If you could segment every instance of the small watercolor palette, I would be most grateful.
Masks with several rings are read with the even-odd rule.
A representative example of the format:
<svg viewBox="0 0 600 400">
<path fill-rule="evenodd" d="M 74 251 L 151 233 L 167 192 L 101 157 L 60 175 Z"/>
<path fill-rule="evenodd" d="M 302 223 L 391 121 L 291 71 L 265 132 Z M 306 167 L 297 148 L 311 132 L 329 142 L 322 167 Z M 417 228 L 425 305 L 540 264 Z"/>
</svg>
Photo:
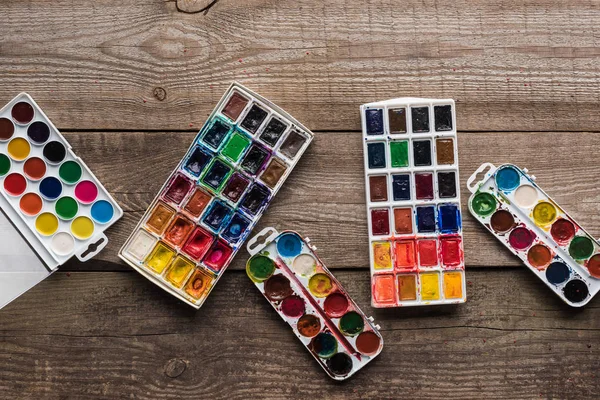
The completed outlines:
<svg viewBox="0 0 600 400">
<path fill-rule="evenodd" d="M 269 101 L 239 84 L 234 82 L 216 106 L 184 157 L 168 179 L 136 228 L 119 253 L 122 259 L 160 287 L 195 308 L 200 307 L 294 167 L 312 140 L 313 134 L 287 113 Z"/>
<path fill-rule="evenodd" d="M 296 335 L 331 378 L 338 380 L 347 379 L 377 356 L 382 350 L 383 340 L 379 332 L 379 326 L 373 323 L 373 318 L 365 315 L 315 253 L 316 248 L 294 231 L 277 232 L 274 228 L 265 228 L 248 242 L 247 249 L 251 256 L 246 265 L 246 271 L 248 276 L 283 319 L 288 323 Z"/>
<path fill-rule="evenodd" d="M 571 306 L 580 307 L 588 303 L 600 289 L 600 244 L 575 221 L 535 183 L 535 176 L 528 175 L 528 171 L 511 164 L 504 164 L 499 167 L 486 163 L 479 167 L 467 181 L 467 185 L 472 194 L 468 201 L 470 213 L 480 222 L 564 301 Z M 484 174 L 484 178 L 476 183 L 478 174 Z"/>
<path fill-rule="evenodd" d="M 84 262 L 96 254 L 109 242 L 103 232 L 124 214 L 119 206 L 81 159 L 74 154 L 69 144 L 35 102 L 27 93 L 20 93 L 0 110 L 0 207 L 7 218 L 0 226 L 4 233 L 17 231 L 21 237 L 1 242 L 6 249 L 0 249 L 0 254 L 16 256 L 13 245 L 21 249 L 22 258 L 30 260 L 21 265 L 18 260 L 6 264 L 0 270 L 1 274 L 10 274 L 0 280 L 1 307 L 43 279 L 73 256 Z M 27 257 L 21 244 L 24 239 L 37 256 L 38 262 L 32 257 Z M 12 226 L 6 225 L 9 220 Z"/>
<path fill-rule="evenodd" d="M 361 105 L 367 209 L 368 216 L 372 302 L 373 307 L 390 307 L 461 303 L 466 301 L 458 164 L 455 105 L 452 99 L 441 100 L 412 98 L 399 98 Z"/>
</svg>

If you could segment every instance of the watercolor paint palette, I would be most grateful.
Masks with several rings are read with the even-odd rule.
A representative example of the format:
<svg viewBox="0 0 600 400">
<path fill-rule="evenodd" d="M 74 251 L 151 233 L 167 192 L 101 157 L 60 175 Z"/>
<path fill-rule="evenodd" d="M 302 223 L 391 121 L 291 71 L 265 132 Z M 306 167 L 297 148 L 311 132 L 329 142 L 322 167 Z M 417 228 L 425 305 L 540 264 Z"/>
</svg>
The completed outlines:
<svg viewBox="0 0 600 400">
<path fill-rule="evenodd" d="M 291 116 L 269 101 L 239 84 L 233 83 L 211 114 L 184 157 L 168 179 L 138 225 L 119 253 L 122 259 L 160 287 L 195 308 L 201 306 L 312 140 L 314 135 Z"/>
<path fill-rule="evenodd" d="M 470 213 L 480 222 L 566 303 L 574 307 L 580 307 L 588 303 L 600 289 L 600 243 L 589 234 L 535 183 L 535 176 L 529 175 L 527 169 L 522 169 L 512 164 L 504 164 L 499 167 L 487 163 L 480 166 L 466 183 L 472 194 L 468 201 Z M 483 174 L 484 178 L 476 183 L 478 174 Z"/>
<path fill-rule="evenodd" d="M 6 238 L 1 244 L 0 253 L 8 258 L 17 257 L 13 262 L 9 262 L 0 267 L 0 308 L 43 279 L 73 256 L 84 262 L 97 254 L 109 242 L 103 232 L 124 214 L 119 206 L 81 159 L 74 154 L 69 144 L 35 102 L 27 93 L 20 93 L 0 110 L 0 207 L 5 215 L 0 226 Z M 21 245 L 28 243 L 29 251 Z"/>
<path fill-rule="evenodd" d="M 445 100 L 410 98 L 399 98 L 362 105 L 361 110 L 369 238 L 372 304 L 376 308 L 461 303 L 466 301 L 466 289 L 462 235 L 455 108 L 454 100 Z"/>
<path fill-rule="evenodd" d="M 379 326 L 374 324 L 372 317 L 367 317 L 354 302 L 348 294 L 315 253 L 316 248 L 294 231 L 277 232 L 274 228 L 265 228 L 248 242 L 247 249 L 251 256 L 246 265 L 247 274 L 271 305 L 290 326 L 295 334 L 331 378 L 338 380 L 347 379 L 377 356 L 382 350 L 383 340 L 379 332 Z"/>
</svg>

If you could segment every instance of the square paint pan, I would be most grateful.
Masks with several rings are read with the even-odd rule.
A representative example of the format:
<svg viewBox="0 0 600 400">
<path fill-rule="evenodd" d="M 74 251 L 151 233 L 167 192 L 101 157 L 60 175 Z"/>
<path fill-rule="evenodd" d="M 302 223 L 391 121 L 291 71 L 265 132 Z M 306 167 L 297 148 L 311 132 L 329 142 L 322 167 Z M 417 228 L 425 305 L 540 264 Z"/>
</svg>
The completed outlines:
<svg viewBox="0 0 600 400">
<path fill-rule="evenodd" d="M 372 317 L 366 317 L 342 286 L 315 253 L 316 247 L 310 244 L 310 240 L 293 231 L 278 232 L 273 228 L 265 228 L 248 242 L 247 248 L 251 256 L 246 265 L 247 274 L 267 300 L 292 329 L 294 333 L 332 379 L 341 380 L 347 379 L 375 358 L 382 350 L 383 340 L 379 332 L 380 327 L 374 324 Z"/>
<path fill-rule="evenodd" d="M 399 98 L 362 105 L 360 109 L 362 122 L 363 142 L 372 298 L 372 305 L 379 308 L 390 307 L 461 303 L 466 301 L 466 288 L 463 250 L 455 108 L 454 100 L 448 99 Z"/>
<path fill-rule="evenodd" d="M 67 141 L 31 97 L 25 93 L 21 93 L 0 110 L 0 207 L 3 214 L 0 219 L 0 230 L 4 238 L 0 242 L 0 253 L 10 261 L 3 263 L 0 270 L 0 308 L 42 280 L 75 255 L 81 261 L 87 261 L 105 247 L 109 241 L 103 232 L 122 216 L 123 211 L 81 159 L 75 155 Z"/>
<path fill-rule="evenodd" d="M 119 253 L 120 257 L 144 276 L 177 298 L 196 308 L 201 306 L 301 157 L 313 138 L 313 134 L 290 115 L 266 99 L 237 83 L 233 83 L 216 106 L 177 167 L 172 173 Z"/>
<path fill-rule="evenodd" d="M 555 293 L 565 302 L 573 307 L 581 307 L 588 303 L 600 289 L 600 243 L 587 232 L 535 183 L 535 176 L 529 175 L 527 169 L 522 169 L 512 164 L 504 164 L 499 167 L 487 163 L 480 166 L 468 180 L 467 185 L 472 194 L 468 202 L 470 213 L 481 223 L 549 287 Z M 482 181 L 477 181 L 479 173 L 484 175 Z"/>
</svg>

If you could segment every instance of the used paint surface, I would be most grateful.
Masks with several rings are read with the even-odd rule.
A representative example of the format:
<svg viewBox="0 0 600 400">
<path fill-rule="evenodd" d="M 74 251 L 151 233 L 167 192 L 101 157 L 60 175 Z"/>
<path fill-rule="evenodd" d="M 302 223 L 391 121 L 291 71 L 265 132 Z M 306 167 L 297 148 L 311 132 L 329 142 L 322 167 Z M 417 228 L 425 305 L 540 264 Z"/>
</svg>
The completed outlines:
<svg viewBox="0 0 600 400">
<path fill-rule="evenodd" d="M 584 260 L 590 257 L 594 250 L 594 246 L 592 241 L 587 237 L 582 236 L 574 237 L 569 246 L 569 254 L 576 260 Z"/>
<path fill-rule="evenodd" d="M 392 185 L 393 197 L 394 201 L 402 201 L 411 199 L 410 180 L 410 175 L 406 174 L 399 175 L 392 175 Z M 387 192 L 386 195 L 386 199 L 383 201 L 387 201 Z"/>
<path fill-rule="evenodd" d="M 415 166 L 429 166 L 432 164 L 431 147 L 431 140 L 416 140 L 412 142 L 413 144 L 413 162 Z"/>
<path fill-rule="evenodd" d="M 413 232 L 412 223 L 412 208 L 394 208 L 394 220 L 395 232 L 399 234 L 409 234 Z"/>
<path fill-rule="evenodd" d="M 415 266 L 415 250 L 414 241 L 410 240 L 411 241 L 400 241 L 396 242 L 395 249 L 395 259 L 396 267 L 401 268 L 411 268 Z"/>
<path fill-rule="evenodd" d="M 334 289 L 333 283 L 331 279 L 327 274 L 323 273 L 317 273 L 310 277 L 308 284 L 308 288 L 311 293 L 316 297 L 320 298 L 328 296 Z"/>
<path fill-rule="evenodd" d="M 299 333 L 304 336 L 310 338 L 316 336 L 321 330 L 321 323 L 318 317 L 314 315 L 310 314 L 305 314 L 298 320 L 297 327 Z"/>
<path fill-rule="evenodd" d="M 200 299 L 208 289 L 211 285 L 213 278 L 203 271 L 197 268 L 189 280 L 185 287 L 185 292 L 189 295 L 195 299 Z"/>
<path fill-rule="evenodd" d="M 416 300 L 417 296 L 416 275 L 411 274 L 407 275 L 397 275 L 398 285 L 398 297 L 401 301 L 405 301 Z"/>
<path fill-rule="evenodd" d="M 576 232 L 574 224 L 570 221 L 563 218 L 559 218 L 552 226 L 550 232 L 554 240 L 559 244 L 566 244 L 574 237 Z"/>
<path fill-rule="evenodd" d="M 387 201 L 388 199 L 387 176 L 369 176 L 369 188 L 370 198 L 371 202 L 380 202 Z"/>
<path fill-rule="evenodd" d="M 184 208 L 184 210 L 190 214 L 195 217 L 199 217 L 206 207 L 212 198 L 212 196 L 199 188 L 197 188 L 192 195 L 191 195 Z"/>
<path fill-rule="evenodd" d="M 196 227 L 194 231 L 184 246 L 183 251 L 194 259 L 199 260 L 203 257 L 210 247 L 213 241 L 213 237 L 211 234 L 200 227 Z"/>
<path fill-rule="evenodd" d="M 291 287 L 290 282 L 288 278 L 281 274 L 277 274 L 270 277 L 264 284 L 264 292 L 267 297 L 272 301 L 281 301 L 287 297 L 292 295 L 293 291 Z"/>
<path fill-rule="evenodd" d="M 438 263 L 437 242 L 434 238 L 433 240 L 419 240 L 417 243 L 419 261 L 419 265 L 427 267 L 432 266 L 436 266 Z"/>
<path fill-rule="evenodd" d="M 496 171 L 495 178 L 496 184 L 499 189 L 508 192 L 513 190 L 519 186 L 520 182 L 520 175 L 518 171 L 514 168 L 510 166 L 506 166 L 501 168 Z"/>
<path fill-rule="evenodd" d="M 296 295 L 292 295 L 285 298 L 281 303 L 281 310 L 283 314 L 289 317 L 294 318 L 298 318 L 302 316 L 305 312 L 305 304 L 304 300 L 300 297 Z"/>
<path fill-rule="evenodd" d="M 171 244 L 175 246 L 181 246 L 193 229 L 194 225 L 191 221 L 181 216 L 177 216 L 171 223 L 167 229 L 164 235 L 164 239 Z"/>
<path fill-rule="evenodd" d="M 492 216 L 490 220 L 490 225 L 493 230 L 500 234 L 505 233 L 512 229 L 515 224 L 515 220 L 512 214 L 505 210 L 497 210 Z"/>
<path fill-rule="evenodd" d="M 463 297 L 463 290 L 462 273 L 457 271 L 450 272 L 446 271 L 443 273 L 444 285 L 444 294 L 446 298 L 451 299 L 459 299 Z"/>
<path fill-rule="evenodd" d="M 276 267 L 273 261 L 268 257 L 260 255 L 251 257 L 247 264 L 246 270 L 249 277 L 255 282 L 262 282 L 269 278 L 275 271 Z"/>
<path fill-rule="evenodd" d="M 227 245 L 225 241 L 218 239 L 220 240 L 215 241 L 212 246 L 206 254 L 203 260 L 203 263 L 212 270 L 218 273 L 218 272 L 222 270 L 225 265 L 229 260 L 233 252 L 233 250 Z"/>
<path fill-rule="evenodd" d="M 323 308 L 326 314 L 331 318 L 337 318 L 341 317 L 345 313 L 349 306 L 349 302 L 346 296 L 342 293 L 336 292 L 328 295 L 323 304 Z"/>
<path fill-rule="evenodd" d="M 350 336 L 354 336 L 358 334 L 363 331 L 364 327 L 364 321 L 361 315 L 354 311 L 349 311 L 341 317 L 339 323 L 340 331 L 345 335 Z"/>
<path fill-rule="evenodd" d="M 456 179 L 455 172 L 438 172 L 437 176 L 438 186 L 438 193 L 440 198 L 455 198 L 457 195 L 456 183 Z"/>
<path fill-rule="evenodd" d="M 374 209 L 376 210 L 371 210 L 371 214 L 372 232 L 374 236 L 383 235 L 388 235 L 390 231 L 389 220 L 389 214 L 388 209 Z"/>
<path fill-rule="evenodd" d="M 388 110 L 389 121 L 389 125 L 390 133 L 392 134 L 407 133 L 406 124 L 406 108 L 393 108 Z"/>
<path fill-rule="evenodd" d="M 193 184 L 187 179 L 180 175 L 177 175 L 170 184 L 167 188 L 164 195 L 166 199 L 172 202 L 177 205 L 181 203 L 189 191 Z"/>
<path fill-rule="evenodd" d="M 272 158 L 267 166 L 261 176 L 261 180 L 270 187 L 273 188 L 277 185 L 285 173 L 287 169 L 287 165 L 281 160 L 277 158 Z"/>
<path fill-rule="evenodd" d="M 235 121 L 240 115 L 248 103 L 248 99 L 247 99 L 237 92 L 234 92 L 224 107 L 222 111 L 223 114 Z"/>
<path fill-rule="evenodd" d="M 573 279 L 567 283 L 563 289 L 563 292 L 566 298 L 572 302 L 576 303 L 581 302 L 586 299 L 589 293 L 588 287 L 586 283 L 578 279 Z"/>
<path fill-rule="evenodd" d="M 160 242 L 158 242 L 155 247 L 146 260 L 145 265 L 152 269 L 153 271 L 158 273 L 162 273 L 169 264 L 175 255 L 175 252 L 164 244 Z"/>
<path fill-rule="evenodd" d="M 536 225 L 544 227 L 552 223 L 556 219 L 557 215 L 557 211 L 555 206 L 548 202 L 540 202 L 534 207 L 533 212 L 533 219 Z"/>
<path fill-rule="evenodd" d="M 395 290 L 394 275 L 373 275 L 373 295 L 375 299 L 378 303 L 391 303 L 395 302 Z"/>
<path fill-rule="evenodd" d="M 360 352 L 365 355 L 372 355 L 376 354 L 379 349 L 381 344 L 381 340 L 378 335 L 377 335 L 371 331 L 365 331 L 358 336 L 356 340 L 356 346 L 359 351 Z"/>
<path fill-rule="evenodd" d="M 134 257 L 137 261 L 143 261 L 152 247 L 153 247 L 156 242 L 156 239 L 145 231 L 143 230 L 139 230 L 135 237 L 131 241 L 125 250 Z"/>
<path fill-rule="evenodd" d="M 533 232 L 526 228 L 522 227 L 518 227 L 510 232 L 509 237 L 509 242 L 511 246 L 517 250 L 523 250 L 528 248 L 533 242 L 536 236 Z"/>
<path fill-rule="evenodd" d="M 527 254 L 527 260 L 531 265 L 539 270 L 543 270 L 547 266 L 549 265 L 552 259 L 552 253 L 549 248 L 542 244 L 536 244 L 530 248 Z"/>
<path fill-rule="evenodd" d="M 273 117 L 269 122 L 260 136 L 260 139 L 264 142 L 268 144 L 272 147 L 275 147 L 277 143 L 284 133 L 287 128 L 286 124 L 278 119 Z"/>
<path fill-rule="evenodd" d="M 390 142 L 390 150 L 391 164 L 393 168 L 407 167 L 409 164 L 408 141 L 394 141 Z"/>
<path fill-rule="evenodd" d="M 517 188 L 514 195 L 514 200 L 516 204 L 523 208 L 529 208 L 533 206 L 537 203 L 538 198 L 538 194 L 536 189 L 532 185 L 524 184 Z"/>
<path fill-rule="evenodd" d="M 164 204 L 159 202 L 155 207 L 152 213 L 149 217 L 145 225 L 160 235 L 164 231 L 175 212 L 174 210 Z"/>
<path fill-rule="evenodd" d="M 455 163 L 454 156 L 454 142 L 452 138 L 446 138 L 442 139 L 436 139 L 436 147 L 437 163 L 441 165 L 451 165 Z"/>
<path fill-rule="evenodd" d="M 366 121 L 366 129 L 368 135 L 383 135 L 384 131 L 383 113 L 383 109 L 369 109 L 365 111 Z"/>
<path fill-rule="evenodd" d="M 307 141 L 307 138 L 302 134 L 296 130 L 292 130 L 285 139 L 281 145 L 279 151 L 290 159 L 294 159 Z"/>
<path fill-rule="evenodd" d="M 421 286 L 421 296 L 422 300 L 428 301 L 433 300 L 437 300 L 440 298 L 439 281 L 439 273 L 424 273 L 420 274 Z"/>
<path fill-rule="evenodd" d="M 181 288 L 185 282 L 185 280 L 190 272 L 194 269 L 194 264 L 187 260 L 181 256 L 177 256 L 171 265 L 165 277 L 172 285 L 178 288 Z"/>
<path fill-rule="evenodd" d="M 316 269 L 317 263 L 315 258 L 309 254 L 299 254 L 294 260 L 291 266 L 292 270 L 296 273 L 306 277 L 313 275 Z"/>
<path fill-rule="evenodd" d="M 497 206 L 497 202 L 494 196 L 488 193 L 484 192 L 480 192 L 475 195 L 472 200 L 471 205 L 473 211 L 480 216 L 485 217 L 489 216 L 496 210 Z"/>
<path fill-rule="evenodd" d="M 392 267 L 391 246 L 390 242 L 374 242 L 373 245 L 374 269 L 391 269 Z"/>
<path fill-rule="evenodd" d="M 433 175 L 432 173 L 415 173 L 415 192 L 417 200 L 430 200 L 434 198 Z"/>
</svg>

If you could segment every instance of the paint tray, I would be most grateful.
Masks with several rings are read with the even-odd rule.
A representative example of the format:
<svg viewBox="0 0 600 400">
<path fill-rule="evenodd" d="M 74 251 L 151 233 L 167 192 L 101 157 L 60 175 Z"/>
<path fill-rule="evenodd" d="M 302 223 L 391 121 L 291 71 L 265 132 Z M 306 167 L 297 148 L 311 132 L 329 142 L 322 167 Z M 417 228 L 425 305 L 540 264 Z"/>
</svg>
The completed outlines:
<svg viewBox="0 0 600 400">
<path fill-rule="evenodd" d="M 455 105 L 452 99 L 441 100 L 412 98 L 400 98 L 362 105 L 361 110 L 368 222 L 372 301 L 373 307 L 390 307 L 461 303 L 466 301 L 457 147 Z"/>
<path fill-rule="evenodd" d="M 379 326 L 374 324 L 372 317 L 367 317 L 360 309 L 315 253 L 316 247 L 310 244 L 310 238 L 302 239 L 300 235 L 293 231 L 278 232 L 273 228 L 265 228 L 248 242 L 247 249 L 251 256 L 247 263 L 246 270 L 249 277 L 282 318 L 288 323 L 296 335 L 331 378 L 338 380 L 347 379 L 377 356 L 382 350 L 383 340 L 379 332 Z"/>
<path fill-rule="evenodd" d="M 35 102 L 27 93 L 21 93 L 0 110 L 0 209 L 0 252 L 3 262 L 0 268 L 0 308 L 44 279 L 74 255 L 81 261 L 87 261 L 105 247 L 108 240 L 103 232 L 124 214 L 119 206 L 81 159 L 74 154 L 69 144 Z"/>
<path fill-rule="evenodd" d="M 600 289 L 600 243 L 589 234 L 535 183 L 535 176 L 529 175 L 527 169 L 522 169 L 512 164 L 504 164 L 499 167 L 486 163 L 479 167 L 466 183 L 472 194 L 468 201 L 470 213 L 514 254 L 566 303 L 574 307 L 580 307 L 588 303 Z M 481 181 L 476 181 L 478 173 L 485 175 Z"/>
<path fill-rule="evenodd" d="M 172 173 L 119 253 L 120 257 L 144 276 L 179 299 L 196 308 L 201 306 L 312 140 L 313 134 L 287 113 L 269 101 L 239 84 L 234 82 L 223 96 L 194 140 L 186 154 Z"/>
</svg>

